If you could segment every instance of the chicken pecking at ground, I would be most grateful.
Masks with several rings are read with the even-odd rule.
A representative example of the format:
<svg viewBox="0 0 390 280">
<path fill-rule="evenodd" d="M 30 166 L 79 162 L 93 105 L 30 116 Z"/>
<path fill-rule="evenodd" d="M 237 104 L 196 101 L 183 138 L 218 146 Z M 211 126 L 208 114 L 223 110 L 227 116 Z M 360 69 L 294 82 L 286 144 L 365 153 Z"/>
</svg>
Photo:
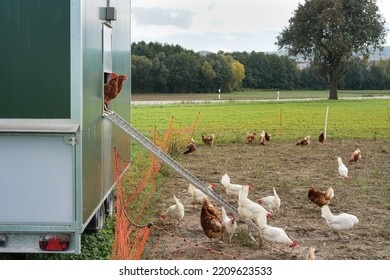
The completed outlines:
<svg viewBox="0 0 390 280">
<path fill-rule="evenodd" d="M 193 184 L 189 183 L 188 189 L 188 193 L 190 194 L 194 207 L 196 207 L 196 204 L 202 204 L 203 202 L 203 197 L 207 197 L 208 196 L 194 186 Z M 213 191 L 216 189 L 217 185 L 214 183 L 213 183 L 209 185 L 208 188 Z"/>
<path fill-rule="evenodd" d="M 321 207 L 321 210 L 322 216 L 326 221 L 330 229 L 334 230 L 334 231 L 338 232 L 340 238 L 342 239 L 341 232 L 342 231 L 348 230 L 352 228 L 359 222 L 358 218 L 354 215 L 346 213 L 342 213 L 338 215 L 333 215 L 329 207 L 330 206 L 324 205 L 326 206 Z"/>
<path fill-rule="evenodd" d="M 118 96 L 121 91 L 123 87 L 123 83 L 126 79 L 127 81 L 127 76 L 122 74 L 118 76 L 116 73 L 112 72 L 111 75 L 110 79 L 104 86 L 104 110 L 109 112 L 108 107 L 108 102 L 109 102 Z"/>
<path fill-rule="evenodd" d="M 282 228 L 270 226 L 266 224 L 265 224 L 263 228 L 261 230 L 262 237 L 266 242 L 271 243 L 271 252 L 272 252 L 275 245 L 278 244 L 282 244 L 287 246 L 291 248 L 295 248 L 298 244 L 297 242 L 292 240 L 286 233 Z"/>
<path fill-rule="evenodd" d="M 347 179 L 349 178 L 348 175 L 348 169 L 343 162 L 341 158 L 342 157 L 338 157 L 338 171 L 340 175 L 343 179 Z"/>
<path fill-rule="evenodd" d="M 201 135 L 201 136 L 203 143 L 205 143 L 207 145 L 212 146 L 214 143 L 215 137 L 213 133 L 211 136 L 207 136 Z"/>
<path fill-rule="evenodd" d="M 229 244 L 231 247 L 231 240 L 237 228 L 237 224 L 235 216 L 229 217 L 227 215 L 225 210 L 223 206 L 222 206 L 221 210 L 222 214 L 222 225 L 224 229 L 224 233 L 225 231 L 229 237 Z"/>
<path fill-rule="evenodd" d="M 188 144 L 187 143 L 186 150 L 182 153 L 184 154 L 188 154 L 194 152 L 196 149 L 196 145 L 194 139 L 192 138 Z"/>
<path fill-rule="evenodd" d="M 202 204 L 202 208 L 200 216 L 200 221 L 202 229 L 205 234 L 210 240 L 211 243 L 213 239 L 219 239 L 220 241 L 223 236 L 224 230 L 222 223 L 222 221 L 221 212 L 212 205 L 208 198 L 204 197 L 203 200 Z"/>
<path fill-rule="evenodd" d="M 277 193 L 274 187 L 273 190 L 273 196 L 268 196 L 258 199 L 256 202 L 260 204 L 270 212 L 274 215 L 274 212 L 280 208 L 281 202 L 280 198 Z"/>
<path fill-rule="evenodd" d="M 247 143 L 252 143 L 256 136 L 256 132 L 252 132 L 254 133 L 247 133 L 246 138 Z"/>
<path fill-rule="evenodd" d="M 334 191 L 332 187 L 329 187 L 326 191 L 322 191 L 318 190 L 314 187 L 309 187 L 308 192 L 308 196 L 309 200 L 320 207 L 325 206 L 323 205 L 328 205 L 334 196 Z"/>
<path fill-rule="evenodd" d="M 295 144 L 298 146 L 305 146 L 310 144 L 310 136 L 311 135 L 307 136 L 302 139 Z"/>
<path fill-rule="evenodd" d="M 176 226 L 176 220 L 178 223 L 178 225 L 184 216 L 184 207 L 182 203 L 175 197 L 177 196 L 173 196 L 174 200 L 175 200 L 175 204 L 171 205 L 161 216 L 160 219 L 165 221 L 166 220 L 168 219 L 173 220 L 173 225 Z"/>
<path fill-rule="evenodd" d="M 351 155 L 349 161 L 349 163 L 354 162 L 356 162 L 361 159 L 361 153 L 360 149 L 358 149 L 354 151 Z"/>
</svg>

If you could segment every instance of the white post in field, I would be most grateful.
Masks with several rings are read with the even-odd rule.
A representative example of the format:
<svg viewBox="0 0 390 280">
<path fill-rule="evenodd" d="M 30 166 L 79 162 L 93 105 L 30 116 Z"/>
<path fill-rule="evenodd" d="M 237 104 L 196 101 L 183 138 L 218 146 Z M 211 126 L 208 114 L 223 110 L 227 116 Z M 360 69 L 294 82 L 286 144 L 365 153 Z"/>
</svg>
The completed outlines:
<svg viewBox="0 0 390 280">
<path fill-rule="evenodd" d="M 329 106 L 327 106 L 326 115 L 325 121 L 324 134 L 324 140 L 326 140 L 327 123 L 328 119 Z"/>
</svg>

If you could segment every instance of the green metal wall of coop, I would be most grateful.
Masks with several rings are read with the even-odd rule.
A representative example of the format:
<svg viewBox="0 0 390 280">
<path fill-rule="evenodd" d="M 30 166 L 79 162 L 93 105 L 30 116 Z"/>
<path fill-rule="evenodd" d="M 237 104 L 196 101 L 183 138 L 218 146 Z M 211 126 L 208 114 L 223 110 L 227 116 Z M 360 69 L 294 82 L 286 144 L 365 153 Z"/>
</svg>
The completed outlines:
<svg viewBox="0 0 390 280">
<path fill-rule="evenodd" d="M 3 222 L 0 214 L 0 232 L 13 232 L 16 236 L 24 231 L 36 234 L 46 231 L 51 232 L 57 229 L 61 231 L 81 234 L 89 223 L 95 219 L 106 199 L 111 195 L 115 185 L 113 151 L 115 147 L 122 156 L 130 160 L 130 139 L 103 117 L 103 89 L 111 71 L 130 77 L 130 0 L 125 0 L 0 0 L 0 31 L 3 38 L 0 47 L 0 97 L 0 137 L 13 136 L 43 136 L 74 133 L 74 163 L 73 180 L 71 221 L 65 225 L 53 223 L 19 221 L 15 224 L 9 221 Z M 131 81 L 127 79 L 120 94 L 108 107 L 130 122 Z M 78 125 L 74 132 L 55 130 L 64 124 Z M 76 236 L 71 252 L 80 252 L 79 236 Z M 0 252 L 13 252 L 19 249 L 8 249 L 0 246 Z M 0 166 L 7 168 L 7 158 L 0 160 Z M 35 246 L 23 250 L 32 252 L 39 251 Z M 0 183 L 0 191 L 11 186 Z M 0 212 L 4 211 L 12 214 L 12 209 L 3 209 L 0 205 Z M 45 177 L 44 169 L 37 177 Z M 18 170 L 20 176 L 24 176 L 24 170 Z M 16 200 L 17 207 L 24 208 Z M 0 147 L 0 151 L 9 147 Z M 26 157 L 17 155 L 22 160 Z M 35 209 L 24 209 L 31 212 Z M 35 206 L 39 207 L 38 200 Z M 39 181 L 44 179 L 34 178 Z M 18 187 L 23 191 L 23 186 Z"/>
</svg>

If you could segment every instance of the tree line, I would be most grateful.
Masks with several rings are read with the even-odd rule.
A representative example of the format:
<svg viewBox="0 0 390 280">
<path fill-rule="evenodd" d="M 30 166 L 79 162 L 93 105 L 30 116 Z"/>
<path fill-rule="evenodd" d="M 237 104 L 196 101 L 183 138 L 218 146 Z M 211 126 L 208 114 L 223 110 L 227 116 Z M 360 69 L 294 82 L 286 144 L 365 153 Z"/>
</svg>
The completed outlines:
<svg viewBox="0 0 390 280">
<path fill-rule="evenodd" d="M 156 42 L 145 43 L 145 41 L 131 43 L 132 52 L 131 61 L 132 93 L 192 93 L 229 92 L 244 89 L 275 89 L 280 90 L 303 89 L 327 89 L 329 82 L 325 80 L 318 66 L 312 65 L 303 68 L 299 67 L 294 58 L 282 55 L 259 52 L 221 52 L 216 53 L 206 52 L 195 52 L 176 45 L 163 44 Z M 339 80 L 338 89 L 362 90 L 367 89 L 390 89 L 390 59 L 384 59 L 377 61 L 370 61 L 365 57 L 353 57 L 345 66 Z"/>
</svg>

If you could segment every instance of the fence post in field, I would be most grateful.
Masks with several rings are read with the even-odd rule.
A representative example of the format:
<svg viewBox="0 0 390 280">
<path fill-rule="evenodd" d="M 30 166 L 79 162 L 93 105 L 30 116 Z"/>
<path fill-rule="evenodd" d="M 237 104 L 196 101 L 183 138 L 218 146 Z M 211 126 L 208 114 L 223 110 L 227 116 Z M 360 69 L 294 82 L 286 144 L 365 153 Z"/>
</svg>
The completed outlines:
<svg viewBox="0 0 390 280">
<path fill-rule="evenodd" d="M 327 124 L 328 118 L 329 106 L 327 106 L 326 115 L 324 129 L 324 142 L 326 139 Z"/>
<path fill-rule="evenodd" d="M 282 120 L 283 119 L 282 112 L 282 108 L 280 108 L 280 134 L 283 139 L 283 135 Z"/>
</svg>

